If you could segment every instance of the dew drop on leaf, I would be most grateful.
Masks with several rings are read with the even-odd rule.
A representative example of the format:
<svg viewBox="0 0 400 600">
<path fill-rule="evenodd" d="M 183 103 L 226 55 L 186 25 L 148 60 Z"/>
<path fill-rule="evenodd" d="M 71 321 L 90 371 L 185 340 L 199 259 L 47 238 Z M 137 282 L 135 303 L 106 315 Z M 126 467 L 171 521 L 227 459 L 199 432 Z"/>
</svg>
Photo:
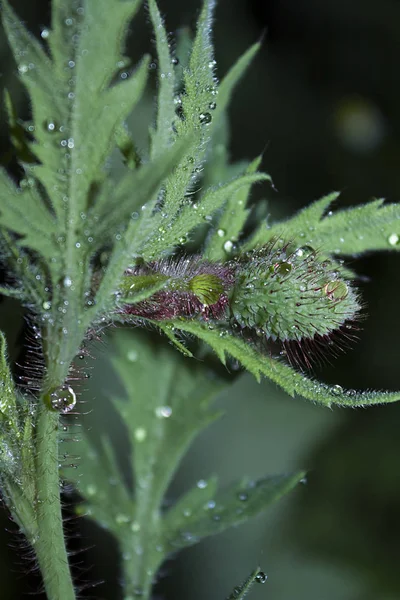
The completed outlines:
<svg viewBox="0 0 400 600">
<path fill-rule="evenodd" d="M 341 395 L 343 392 L 343 388 L 339 385 L 337 384 L 333 386 L 332 385 L 331 392 L 334 395 Z"/>
<path fill-rule="evenodd" d="M 210 102 L 208 106 L 209 106 L 209 109 L 214 110 L 215 110 L 217 106 L 216 102 Z"/>
<path fill-rule="evenodd" d="M 88 497 L 92 497 L 93 496 L 97 493 L 97 488 L 93 485 L 91 484 L 87 486 L 86 490 L 86 494 Z"/>
<path fill-rule="evenodd" d="M 388 241 L 389 245 L 394 246 L 398 245 L 400 240 L 399 236 L 395 233 L 393 233 L 388 237 Z"/>
<path fill-rule="evenodd" d="M 207 482 L 203 479 L 200 480 L 196 483 L 198 484 L 196 484 L 199 489 L 205 489 L 207 486 Z"/>
<path fill-rule="evenodd" d="M 257 575 L 256 577 L 256 581 L 259 583 L 264 584 L 267 580 L 267 576 L 264 572 L 260 571 Z"/>
<path fill-rule="evenodd" d="M 138 358 L 138 352 L 135 350 L 129 350 L 126 356 L 127 360 L 130 362 L 136 362 Z"/>
<path fill-rule="evenodd" d="M 233 242 L 231 240 L 227 240 L 224 244 L 223 247 L 226 252 L 229 253 L 232 251 L 233 247 Z"/>
<path fill-rule="evenodd" d="M 155 413 L 158 418 L 167 418 L 171 416 L 172 412 L 172 408 L 168 406 L 160 406 L 155 409 Z"/>
<path fill-rule="evenodd" d="M 142 442 L 146 439 L 147 435 L 147 431 L 143 428 L 141 427 L 134 429 L 134 436 L 137 442 Z"/>
<path fill-rule="evenodd" d="M 212 117 L 210 113 L 206 112 L 202 113 L 200 113 L 199 118 L 201 124 L 208 124 L 212 121 Z"/>
</svg>

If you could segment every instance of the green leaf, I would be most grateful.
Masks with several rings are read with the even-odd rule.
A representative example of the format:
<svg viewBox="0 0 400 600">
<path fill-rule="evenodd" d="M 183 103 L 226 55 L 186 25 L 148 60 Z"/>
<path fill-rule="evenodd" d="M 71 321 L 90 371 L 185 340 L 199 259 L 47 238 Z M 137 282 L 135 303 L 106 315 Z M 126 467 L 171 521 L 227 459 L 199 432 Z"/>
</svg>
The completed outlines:
<svg viewBox="0 0 400 600">
<path fill-rule="evenodd" d="M 178 548 L 192 545 L 205 537 L 220 533 L 230 527 L 236 526 L 261 513 L 268 507 L 277 501 L 285 494 L 292 490 L 304 477 L 305 473 L 298 473 L 291 475 L 281 475 L 248 482 L 244 481 L 232 485 L 211 495 L 209 491 L 205 494 L 208 482 L 205 489 L 194 488 L 167 513 L 164 519 L 164 534 L 172 550 Z M 211 481 L 211 488 L 214 493 L 214 481 Z"/>
<path fill-rule="evenodd" d="M 101 527 L 112 532 L 118 537 L 121 533 L 121 529 L 126 527 L 128 522 L 133 520 L 134 506 L 130 492 L 127 488 L 110 439 L 103 435 L 95 438 L 85 428 L 81 428 L 75 432 L 79 437 L 79 472 L 74 464 L 63 466 L 63 477 L 73 484 L 84 499 L 83 504 L 78 505 L 76 509 L 77 514 L 86 516 L 97 522 Z M 61 441 L 64 454 L 75 456 L 76 450 L 74 443 Z M 112 493 L 110 493 L 110 480 L 112 483 Z"/>
<path fill-rule="evenodd" d="M 188 67 L 184 69 L 183 79 L 184 91 L 180 97 L 180 110 L 183 118 L 175 120 L 176 136 L 177 141 L 188 134 L 192 135 L 193 142 L 174 173 L 173 177 L 168 178 L 165 188 L 164 210 L 170 219 L 174 218 L 181 207 L 186 194 L 192 189 L 198 177 L 198 172 L 204 159 L 208 143 L 211 138 L 211 130 L 209 126 L 212 120 L 212 110 L 209 106 L 214 104 L 217 90 L 214 78 L 215 63 L 213 55 L 213 47 L 210 39 L 212 18 L 215 4 L 215 0 L 205 0 L 197 24 L 197 31 L 193 44 Z"/>
<path fill-rule="evenodd" d="M 57 223 L 46 207 L 38 191 L 34 186 L 21 190 L 15 187 L 4 171 L 0 169 L 0 224 L 10 230 L 24 237 L 19 243 L 23 246 L 37 251 L 50 263 L 52 258 L 59 253 L 59 247 L 56 241 L 56 237 L 58 232 Z"/>
<path fill-rule="evenodd" d="M 161 225 L 160 235 L 155 238 L 150 238 L 140 251 L 140 255 L 146 260 L 152 260 L 168 249 L 172 249 L 188 236 L 192 230 L 209 219 L 226 201 L 231 195 L 235 193 L 244 186 L 250 186 L 254 183 L 261 181 L 269 181 L 270 179 L 268 175 L 261 173 L 255 173 L 242 176 L 230 182 L 215 189 L 208 190 L 200 200 L 198 205 L 187 205 L 182 208 L 177 219 L 172 223 L 170 227 L 166 228 Z"/>
<path fill-rule="evenodd" d="M 228 107 L 235 88 L 245 73 L 261 47 L 261 43 L 256 43 L 249 48 L 237 61 L 230 69 L 223 79 L 218 89 L 218 93 L 217 104 L 214 127 L 218 127 L 218 122 L 222 114 Z"/>
<path fill-rule="evenodd" d="M 250 211 L 247 205 L 251 184 L 248 184 L 229 196 L 225 204 L 223 212 L 215 225 L 215 229 L 207 240 L 205 252 L 205 257 L 213 261 L 224 260 L 234 244 L 238 239 L 242 231 Z M 257 157 L 249 166 L 246 170 L 246 174 L 254 174 L 257 170 L 261 161 L 261 157 Z"/>
<path fill-rule="evenodd" d="M 335 192 L 328 195 L 310 205 L 291 218 L 284 222 L 276 223 L 271 227 L 261 226 L 251 239 L 244 245 L 245 250 L 263 245 L 273 238 L 283 236 L 287 239 L 294 240 L 303 245 L 310 245 L 325 254 L 342 255 L 352 255 L 373 250 L 400 250 L 400 204 L 385 204 L 383 199 L 375 200 L 363 205 L 330 213 L 324 217 L 329 206 L 340 194 Z"/>
<path fill-rule="evenodd" d="M 175 93 L 175 83 L 174 66 L 171 58 L 168 41 L 168 37 L 158 8 L 155 0 L 148 0 L 149 11 L 155 35 L 158 60 L 158 88 L 157 109 L 156 128 L 151 137 L 151 158 L 155 158 L 168 148 L 175 136 L 173 130 L 173 124 L 176 119 L 174 99 Z"/>
<path fill-rule="evenodd" d="M 393 392 L 345 390 L 339 385 L 328 385 L 309 378 L 283 362 L 270 356 L 264 355 L 239 338 L 232 335 L 225 329 L 211 329 L 197 321 L 173 321 L 173 326 L 177 329 L 193 334 L 205 342 L 216 352 L 222 363 L 226 364 L 226 357 L 231 356 L 240 362 L 244 368 L 254 375 L 259 382 L 262 374 L 278 385 L 291 396 L 299 395 L 306 399 L 330 407 L 334 405 L 355 407 L 394 402 L 400 400 L 400 392 Z"/>
</svg>

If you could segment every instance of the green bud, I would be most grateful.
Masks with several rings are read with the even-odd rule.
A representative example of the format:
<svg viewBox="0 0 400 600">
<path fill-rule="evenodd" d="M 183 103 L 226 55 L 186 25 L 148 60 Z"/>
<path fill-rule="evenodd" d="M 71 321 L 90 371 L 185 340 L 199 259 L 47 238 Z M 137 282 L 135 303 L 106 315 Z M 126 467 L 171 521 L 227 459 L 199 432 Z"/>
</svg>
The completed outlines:
<svg viewBox="0 0 400 600">
<path fill-rule="evenodd" d="M 311 339 L 316 335 L 326 336 L 338 329 L 346 322 L 355 318 L 361 307 L 356 293 L 349 282 L 340 277 L 337 267 L 331 262 L 319 260 L 317 253 L 309 246 L 294 250 L 287 244 L 281 248 L 274 244 L 249 253 L 238 262 L 236 282 L 231 298 L 231 305 L 234 319 L 243 327 L 257 330 L 258 334 L 273 340 L 288 341 L 300 341 L 306 338 Z"/>
</svg>

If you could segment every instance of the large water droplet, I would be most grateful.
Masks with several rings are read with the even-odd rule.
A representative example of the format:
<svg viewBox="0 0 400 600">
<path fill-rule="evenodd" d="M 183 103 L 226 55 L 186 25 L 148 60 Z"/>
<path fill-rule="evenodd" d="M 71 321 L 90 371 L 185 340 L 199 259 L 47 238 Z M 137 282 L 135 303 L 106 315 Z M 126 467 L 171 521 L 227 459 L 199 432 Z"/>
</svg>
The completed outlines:
<svg viewBox="0 0 400 600">
<path fill-rule="evenodd" d="M 59 412 L 63 414 L 70 412 L 74 408 L 76 404 L 76 396 L 74 391 L 71 387 L 67 385 L 63 385 L 50 391 L 44 398 L 46 404 L 51 410 Z"/>
<path fill-rule="evenodd" d="M 223 247 L 226 252 L 229 253 L 232 251 L 233 247 L 233 242 L 231 240 L 227 240 L 224 244 Z"/>
<path fill-rule="evenodd" d="M 267 576 L 264 572 L 260 571 L 257 575 L 256 577 L 256 581 L 259 583 L 264 584 L 267 580 Z"/>
</svg>

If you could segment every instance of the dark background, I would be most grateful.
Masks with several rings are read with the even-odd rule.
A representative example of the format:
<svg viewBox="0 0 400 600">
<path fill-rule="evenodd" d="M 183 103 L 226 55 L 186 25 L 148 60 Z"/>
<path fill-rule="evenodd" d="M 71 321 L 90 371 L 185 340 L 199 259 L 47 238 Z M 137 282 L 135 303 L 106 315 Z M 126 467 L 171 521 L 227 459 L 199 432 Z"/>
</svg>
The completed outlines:
<svg viewBox="0 0 400 600">
<path fill-rule="evenodd" d="M 172 493 L 177 493 L 197 479 L 216 471 L 225 483 L 246 473 L 254 477 L 301 467 L 309 470 L 308 483 L 263 517 L 185 552 L 165 566 L 156 591 L 161 599 L 221 600 L 259 563 L 269 575 L 268 583 L 254 590 L 253 600 L 385 600 L 400 598 L 399 558 L 400 508 L 400 405 L 382 406 L 364 410 L 328 410 L 288 398 L 266 383 L 259 385 L 245 375 L 218 402 L 227 409 L 227 416 L 198 440 L 180 470 Z M 396 0 L 229 0 L 221 0 L 216 12 L 215 37 L 219 77 L 248 46 L 264 34 L 264 46 L 236 94 L 231 111 L 231 151 L 233 160 L 253 158 L 264 150 L 263 168 L 272 175 L 277 191 L 259 187 L 255 193 L 268 197 L 270 215 L 281 218 L 331 190 L 343 190 L 337 207 L 364 202 L 375 196 L 398 202 L 400 198 L 398 163 L 400 152 L 400 2 Z M 389 252 L 376 254 L 352 261 L 352 267 L 369 280 L 359 284 L 369 311 L 357 345 L 333 365 L 317 373 L 323 380 L 354 388 L 400 389 L 399 360 L 400 321 L 398 317 L 400 256 Z M 105 579 L 109 582 L 83 593 L 90 598 L 116 599 L 116 548 L 105 534 L 81 520 L 71 525 L 73 549 L 95 544 L 95 548 L 80 555 L 75 562 L 81 581 Z M 22 542 L 4 511 L 0 521 L 0 536 L 1 600 L 16 599 L 38 591 L 41 582 L 26 551 L 20 559 Z M 7 332 L 12 358 L 17 358 L 21 348 L 21 308 L 6 299 L 0 304 L 0 327 Z M 171 32 L 183 24 L 193 24 L 199 2 L 164 0 L 159 3 Z M 37 35 L 49 19 L 47 2 L 14 1 L 10 2 Z M 2 35 L 0 85 L 12 89 L 22 116 L 28 117 L 27 100 L 13 81 L 15 70 Z M 134 58 L 151 49 L 149 27 L 144 11 L 135 21 L 130 38 L 130 50 Z M 104 355 L 95 362 L 89 400 L 101 389 L 101 365 Z M 7 151 L 7 132 L 2 111 L 0 132 L 1 152 Z"/>
</svg>

